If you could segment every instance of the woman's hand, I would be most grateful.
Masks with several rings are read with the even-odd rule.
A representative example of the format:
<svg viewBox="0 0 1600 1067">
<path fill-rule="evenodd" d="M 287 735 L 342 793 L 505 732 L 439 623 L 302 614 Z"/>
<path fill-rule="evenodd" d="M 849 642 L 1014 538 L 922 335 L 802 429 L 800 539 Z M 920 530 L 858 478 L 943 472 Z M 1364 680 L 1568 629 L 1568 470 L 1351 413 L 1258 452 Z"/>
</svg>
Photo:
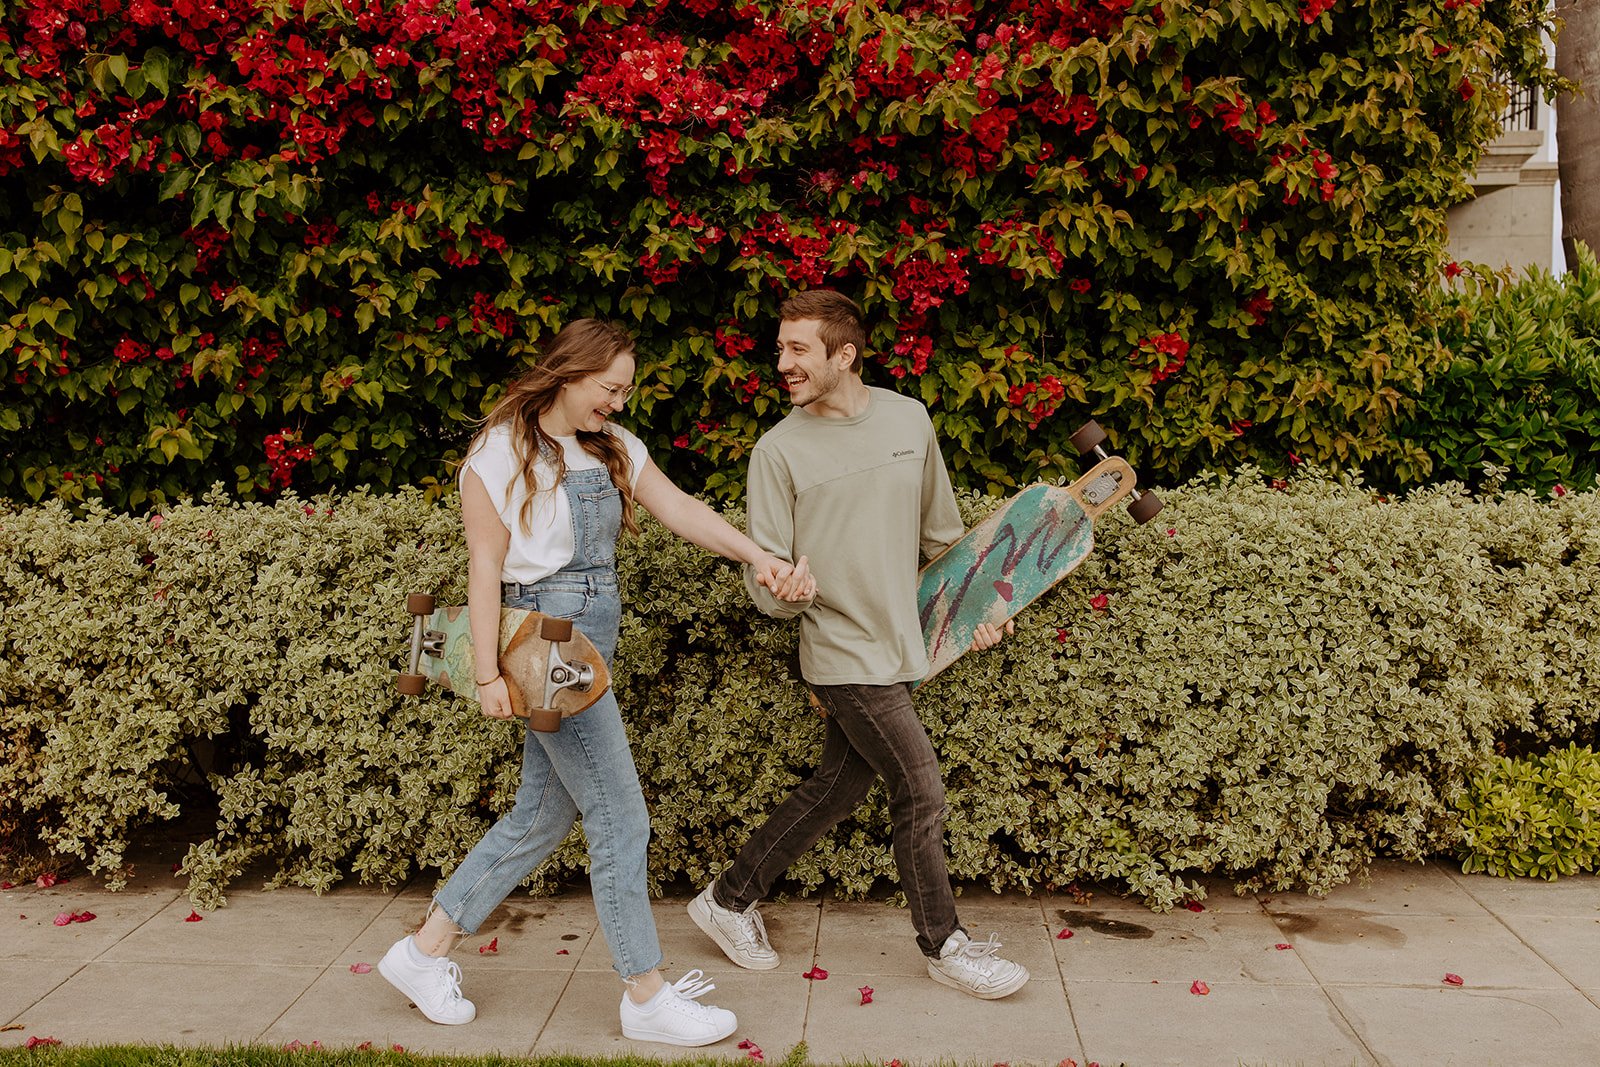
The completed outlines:
<svg viewBox="0 0 1600 1067">
<path fill-rule="evenodd" d="M 751 563 L 756 570 L 756 582 L 767 588 L 779 599 L 791 602 L 803 602 L 812 599 L 816 593 L 816 582 L 810 571 L 807 557 L 803 556 L 792 566 L 778 557 L 768 553 L 764 553 Z"/>
<path fill-rule="evenodd" d="M 513 717 L 513 710 L 507 682 L 503 677 L 497 677 L 486 685 L 476 688 L 482 714 L 488 717 L 498 719 L 509 719 Z"/>
</svg>

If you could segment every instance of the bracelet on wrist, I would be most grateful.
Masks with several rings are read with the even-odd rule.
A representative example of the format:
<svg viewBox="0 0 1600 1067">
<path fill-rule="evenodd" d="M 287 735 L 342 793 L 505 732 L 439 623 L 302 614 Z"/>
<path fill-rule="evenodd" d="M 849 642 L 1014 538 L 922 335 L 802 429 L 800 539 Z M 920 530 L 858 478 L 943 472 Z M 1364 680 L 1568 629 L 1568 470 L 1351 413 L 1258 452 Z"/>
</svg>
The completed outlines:
<svg viewBox="0 0 1600 1067">
<path fill-rule="evenodd" d="M 494 677 L 485 681 L 477 681 L 476 683 L 477 687 L 481 688 L 501 679 L 504 676 L 500 673 L 497 673 Z"/>
</svg>

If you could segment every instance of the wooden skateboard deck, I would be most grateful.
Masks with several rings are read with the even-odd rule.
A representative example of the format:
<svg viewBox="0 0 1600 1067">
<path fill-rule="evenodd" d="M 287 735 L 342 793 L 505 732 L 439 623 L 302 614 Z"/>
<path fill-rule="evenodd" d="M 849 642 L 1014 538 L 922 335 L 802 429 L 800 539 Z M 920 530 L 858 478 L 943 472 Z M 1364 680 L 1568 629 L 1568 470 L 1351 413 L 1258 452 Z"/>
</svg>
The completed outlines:
<svg viewBox="0 0 1600 1067">
<path fill-rule="evenodd" d="M 1119 457 L 1107 457 L 1067 487 L 1038 483 L 1026 487 L 919 572 L 919 610 L 930 666 L 925 683 L 972 648 L 976 628 L 984 622 L 1001 627 L 1073 571 L 1094 548 L 1093 519 L 1135 492 L 1134 470 Z"/>
<path fill-rule="evenodd" d="M 528 719 L 532 729 L 548 732 L 558 729 L 562 718 L 581 712 L 596 702 L 611 685 L 607 663 L 590 640 L 569 622 L 532 611 L 505 607 L 501 608 L 499 669 L 507 682 L 514 715 Z M 474 648 L 466 606 L 433 607 L 433 598 L 419 595 L 407 599 L 414 621 L 410 674 L 400 674 L 399 691 L 419 696 L 429 680 L 463 697 L 478 699 Z"/>
</svg>

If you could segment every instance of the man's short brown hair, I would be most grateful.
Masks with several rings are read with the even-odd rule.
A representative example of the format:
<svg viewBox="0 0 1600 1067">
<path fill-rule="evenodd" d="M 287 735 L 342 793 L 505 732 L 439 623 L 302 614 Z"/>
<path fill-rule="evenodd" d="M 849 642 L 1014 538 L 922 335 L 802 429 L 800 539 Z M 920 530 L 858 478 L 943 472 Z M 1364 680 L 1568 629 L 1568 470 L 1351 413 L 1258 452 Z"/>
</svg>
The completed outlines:
<svg viewBox="0 0 1600 1067">
<path fill-rule="evenodd" d="M 837 291 L 825 289 L 803 291 L 787 299 L 779 309 L 780 321 L 814 320 L 819 322 L 819 336 L 830 358 L 846 344 L 854 345 L 856 354 L 852 367 L 853 371 L 860 375 L 866 351 L 866 333 L 861 309 L 855 302 Z"/>
</svg>

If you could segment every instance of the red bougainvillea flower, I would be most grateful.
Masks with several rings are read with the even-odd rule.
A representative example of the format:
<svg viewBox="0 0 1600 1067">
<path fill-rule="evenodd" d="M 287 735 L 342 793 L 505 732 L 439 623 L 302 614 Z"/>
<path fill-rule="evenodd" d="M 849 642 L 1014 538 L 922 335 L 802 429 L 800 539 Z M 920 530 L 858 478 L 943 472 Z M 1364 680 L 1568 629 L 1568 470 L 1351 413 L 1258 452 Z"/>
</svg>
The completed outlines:
<svg viewBox="0 0 1600 1067">
<path fill-rule="evenodd" d="M 1446 973 L 1443 978 L 1443 983 L 1455 986 L 1460 986 L 1464 984 L 1464 980 L 1460 975 L 1452 973 Z"/>
<path fill-rule="evenodd" d="M 874 991 L 872 987 L 864 985 L 858 989 L 861 998 L 859 1004 L 864 1005 L 872 1003 Z"/>
<path fill-rule="evenodd" d="M 1056 936 L 1056 939 L 1063 940 L 1071 939 L 1074 935 L 1073 931 L 1064 927 Z"/>
<path fill-rule="evenodd" d="M 497 954 L 498 950 L 498 939 L 496 935 L 488 944 L 479 946 L 478 949 L 479 954 Z"/>
<path fill-rule="evenodd" d="M 57 1046 L 61 1045 L 61 1041 L 53 1037 L 46 1037 L 30 1036 L 27 1040 L 24 1047 L 31 1050 L 38 1047 Z"/>
<path fill-rule="evenodd" d="M 35 881 L 35 885 L 39 888 L 49 888 L 55 886 L 62 880 L 54 872 L 48 872 L 38 876 Z"/>
<path fill-rule="evenodd" d="M 1203 981 L 1197 980 L 1192 983 L 1190 990 L 1191 994 L 1198 995 L 1208 995 L 1210 991 L 1208 985 Z"/>
<path fill-rule="evenodd" d="M 1558 483 L 1551 488 L 1551 496 L 1558 498 L 1566 496 L 1568 492 L 1567 488 L 1562 484 Z M 0 886 L 0 888 L 9 888 L 9 886 Z"/>
<path fill-rule="evenodd" d="M 761 1048 L 753 1042 L 747 1039 L 741 1041 L 737 1047 L 746 1051 L 748 1058 L 764 1062 L 764 1054 Z"/>
<path fill-rule="evenodd" d="M 1204 906 L 1198 901 L 1194 900 L 1184 901 L 1184 907 L 1194 913 L 1199 913 L 1205 910 Z"/>
<path fill-rule="evenodd" d="M 0 881 L 0 891 L 10 890 L 10 889 L 14 888 L 14 884 L 9 881 Z"/>
<path fill-rule="evenodd" d="M 58 914 L 53 920 L 56 927 L 65 926 L 75 923 L 82 923 L 92 921 L 97 917 L 94 913 L 85 910 L 81 912 L 65 911 Z"/>
<path fill-rule="evenodd" d="M 373 969 L 371 964 L 364 962 L 358 962 L 350 965 L 349 969 L 351 973 L 360 975 L 370 973 Z"/>
<path fill-rule="evenodd" d="M 203 921 L 204 916 L 201 915 L 196 911 L 192 909 L 190 914 L 182 921 L 191 923 Z"/>
<path fill-rule="evenodd" d="M 818 966 L 814 966 L 802 975 L 809 980 L 824 980 L 828 978 L 828 971 Z"/>
<path fill-rule="evenodd" d="M 1455 261 L 1449 261 L 1442 270 L 1447 278 L 1453 279 L 1459 276 L 1463 273 L 1463 268 Z"/>
<path fill-rule="evenodd" d="M 1092 609 L 1098 612 L 1107 610 L 1109 603 L 1109 599 L 1107 594 L 1102 593 L 1092 598 L 1090 602 Z"/>
</svg>

